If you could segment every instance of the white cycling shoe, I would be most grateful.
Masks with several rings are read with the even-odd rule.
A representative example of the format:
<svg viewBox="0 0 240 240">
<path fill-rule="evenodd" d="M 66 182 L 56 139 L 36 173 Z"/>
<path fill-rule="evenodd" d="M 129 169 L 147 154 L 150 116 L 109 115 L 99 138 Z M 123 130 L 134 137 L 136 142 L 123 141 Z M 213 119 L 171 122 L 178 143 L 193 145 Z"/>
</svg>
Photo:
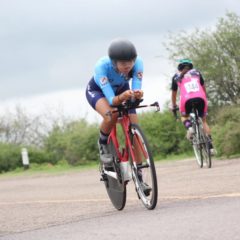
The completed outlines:
<svg viewBox="0 0 240 240">
<path fill-rule="evenodd" d="M 107 165 L 111 164 L 113 160 L 113 156 L 110 152 L 108 148 L 108 145 L 106 144 L 100 144 L 98 140 L 99 154 L 100 152 L 100 159 L 102 163 Z"/>
</svg>

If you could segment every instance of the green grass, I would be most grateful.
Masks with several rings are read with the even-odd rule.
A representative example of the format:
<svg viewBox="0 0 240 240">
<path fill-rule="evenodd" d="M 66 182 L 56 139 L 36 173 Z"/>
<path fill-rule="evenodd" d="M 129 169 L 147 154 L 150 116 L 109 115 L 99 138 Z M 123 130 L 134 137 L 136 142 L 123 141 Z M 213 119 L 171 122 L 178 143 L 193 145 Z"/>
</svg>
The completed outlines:
<svg viewBox="0 0 240 240">
<path fill-rule="evenodd" d="M 24 169 L 23 167 L 17 168 L 15 170 L 0 174 L 0 179 L 2 178 L 19 176 L 23 176 L 44 175 L 53 175 L 62 174 L 70 172 L 77 172 L 92 169 L 98 169 L 99 163 L 97 162 L 89 162 L 82 165 L 74 166 L 69 165 L 66 161 L 62 160 L 57 163 L 59 164 L 53 165 L 49 163 L 39 164 L 30 164 L 30 165 L 29 169 Z M 181 160 L 192 157 L 194 155 L 188 154 L 183 154 L 179 155 L 169 155 L 165 157 L 161 156 L 155 157 L 154 160 L 157 161 L 174 161 Z"/>
<path fill-rule="evenodd" d="M 54 175 L 67 173 L 72 172 L 77 172 L 92 169 L 98 169 L 99 163 L 97 162 L 89 162 L 82 165 L 74 166 L 69 165 L 66 161 L 62 160 L 64 161 L 59 161 L 58 164 L 54 165 L 48 163 L 44 164 L 31 164 L 29 169 L 25 170 L 24 169 L 23 167 L 15 169 L 16 170 L 0 174 L 0 179 L 2 178 L 20 176 L 24 176 L 45 175 Z M 182 154 L 178 155 L 174 155 L 172 154 L 165 156 L 158 156 L 154 157 L 154 161 L 157 162 L 179 161 L 195 157 L 192 151 L 187 153 Z M 215 160 L 230 159 L 236 158 L 240 158 L 240 154 L 236 154 L 229 157 L 214 157 Z"/>
<path fill-rule="evenodd" d="M 25 169 L 22 167 L 9 172 L 3 173 L 0 174 L 0 178 L 7 177 L 22 176 L 26 176 L 39 175 L 37 174 L 44 175 L 53 174 L 53 175 L 66 173 L 69 172 L 75 172 L 82 171 L 88 169 L 98 168 L 98 163 L 96 162 L 90 162 L 83 165 L 73 166 L 69 165 L 66 161 L 60 161 L 58 164 L 54 165 L 48 163 L 44 164 L 31 164 L 29 168 Z"/>
</svg>

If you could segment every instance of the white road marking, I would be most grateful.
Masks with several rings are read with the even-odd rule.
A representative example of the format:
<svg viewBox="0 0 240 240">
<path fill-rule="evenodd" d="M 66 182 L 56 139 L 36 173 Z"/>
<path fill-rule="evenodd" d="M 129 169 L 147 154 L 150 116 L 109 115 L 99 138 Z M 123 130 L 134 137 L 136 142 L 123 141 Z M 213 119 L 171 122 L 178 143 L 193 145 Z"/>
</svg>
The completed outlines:
<svg viewBox="0 0 240 240">
<path fill-rule="evenodd" d="M 111 200 L 107 198 L 103 198 L 105 199 L 65 199 L 47 200 L 25 201 L 5 202 L 0 202 L 0 205 L 15 205 L 34 204 L 55 204 L 74 203 L 82 203 L 101 202 L 107 202 Z M 185 200 L 204 199 L 219 198 L 230 197 L 228 198 L 235 197 L 240 197 L 240 193 L 236 192 L 237 193 L 231 193 L 212 195 L 201 195 L 193 196 L 168 196 L 160 197 L 159 200 Z M 139 200 L 136 198 L 128 198 L 127 201 L 134 201 Z"/>
</svg>

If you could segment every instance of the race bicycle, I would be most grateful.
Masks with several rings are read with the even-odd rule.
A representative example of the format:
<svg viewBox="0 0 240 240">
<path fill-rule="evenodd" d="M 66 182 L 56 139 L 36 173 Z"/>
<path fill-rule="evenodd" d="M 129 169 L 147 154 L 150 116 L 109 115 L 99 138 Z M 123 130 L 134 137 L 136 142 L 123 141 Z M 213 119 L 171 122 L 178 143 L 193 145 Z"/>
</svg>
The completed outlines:
<svg viewBox="0 0 240 240">
<path fill-rule="evenodd" d="M 138 100 L 132 101 L 130 100 L 119 106 L 116 106 L 116 110 L 112 111 L 112 113 L 118 113 L 118 120 L 116 124 L 113 128 L 109 136 L 108 143 L 109 149 L 113 157 L 113 160 L 111 164 L 106 165 L 100 162 L 100 167 L 101 179 L 104 183 L 109 197 L 112 203 L 117 210 L 121 210 L 125 207 L 127 192 L 126 186 L 129 181 L 133 180 L 138 197 L 146 208 L 150 210 L 156 207 L 158 196 L 157 177 L 153 158 L 146 138 L 143 132 L 137 124 L 132 124 L 128 113 L 130 109 L 142 108 L 151 106 L 156 107 L 158 112 L 160 110 L 158 102 L 148 105 L 139 105 L 142 100 Z M 139 156 L 141 159 L 139 162 Z"/>
<path fill-rule="evenodd" d="M 191 122 L 193 130 L 193 135 L 191 141 L 190 139 L 193 148 L 197 163 L 198 164 L 201 169 L 205 163 L 208 168 L 211 168 L 212 164 L 211 154 L 210 147 L 210 141 L 203 128 L 203 123 L 201 117 L 199 117 L 197 107 L 196 107 L 194 102 L 192 102 L 192 106 L 190 114 L 189 113 L 189 118 Z M 178 117 L 176 112 L 180 109 L 178 108 L 179 107 L 175 108 L 173 112 L 177 120 Z"/>
</svg>

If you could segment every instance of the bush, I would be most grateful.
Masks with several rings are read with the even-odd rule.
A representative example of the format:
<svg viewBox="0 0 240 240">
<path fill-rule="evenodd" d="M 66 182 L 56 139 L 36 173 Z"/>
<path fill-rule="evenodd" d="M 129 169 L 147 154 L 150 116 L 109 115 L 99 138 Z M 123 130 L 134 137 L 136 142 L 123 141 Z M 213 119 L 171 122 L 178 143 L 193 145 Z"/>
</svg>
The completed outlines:
<svg viewBox="0 0 240 240">
<path fill-rule="evenodd" d="M 19 167 L 23 166 L 22 161 L 21 148 L 22 150 L 21 146 L 19 146 L 11 144 L 0 143 L 0 172 L 5 172 L 13 170 Z M 47 152 L 41 149 L 34 148 L 30 147 L 31 148 L 27 148 L 28 152 L 29 160 L 29 164 L 35 163 L 39 164 L 48 163 L 55 164 L 57 161 L 56 157 L 51 152 Z"/>
<path fill-rule="evenodd" d="M 21 148 L 18 146 L 11 144 L 0 143 L 0 173 L 8 171 L 13 170 L 16 168 L 21 166 L 22 165 L 21 154 Z"/>
<path fill-rule="evenodd" d="M 83 164 L 89 161 L 98 161 L 98 150 L 97 146 L 98 132 L 99 131 L 96 125 L 89 125 L 84 119 L 79 121 L 69 122 L 66 126 L 62 127 L 56 126 L 49 134 L 49 135 L 45 140 L 45 148 L 47 152 L 52 152 L 56 159 L 60 160 L 64 159 L 68 161 L 69 164 L 74 165 Z"/>
<path fill-rule="evenodd" d="M 170 111 L 166 111 L 162 113 L 148 113 L 140 114 L 139 116 L 140 121 L 140 125 L 144 132 L 148 140 L 154 156 L 165 156 L 171 154 L 178 154 L 185 153 L 191 151 L 191 147 L 189 143 L 185 137 L 186 131 L 181 121 L 177 122 Z"/>
<path fill-rule="evenodd" d="M 239 104 L 234 106 L 227 106 L 220 109 L 216 116 L 217 122 L 217 124 L 213 127 L 212 131 L 214 142 L 214 144 L 217 150 L 219 156 L 228 156 L 240 153 L 240 140 L 239 142 L 240 136 L 240 108 Z"/>
<path fill-rule="evenodd" d="M 31 163 L 35 163 L 39 164 L 46 163 L 56 164 L 57 162 L 57 160 L 56 155 L 51 152 L 47 152 L 46 150 L 34 148 L 29 148 L 28 151 L 30 165 Z"/>
</svg>

